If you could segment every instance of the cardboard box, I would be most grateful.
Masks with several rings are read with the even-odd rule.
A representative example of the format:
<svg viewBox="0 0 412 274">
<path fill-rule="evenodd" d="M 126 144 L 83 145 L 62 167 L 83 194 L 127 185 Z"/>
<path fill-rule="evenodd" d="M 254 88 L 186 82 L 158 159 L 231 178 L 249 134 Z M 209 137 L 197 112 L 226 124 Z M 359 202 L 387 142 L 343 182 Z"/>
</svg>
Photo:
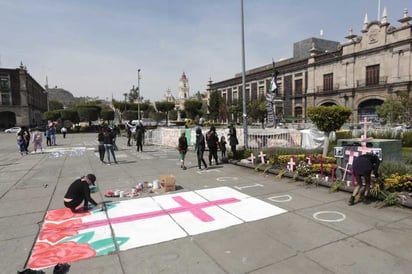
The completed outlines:
<svg viewBox="0 0 412 274">
<path fill-rule="evenodd" d="M 170 174 L 171 175 L 161 175 L 160 178 L 160 183 L 161 189 L 164 193 L 165 192 L 175 191 L 175 184 L 176 180 L 174 175 Z"/>
</svg>

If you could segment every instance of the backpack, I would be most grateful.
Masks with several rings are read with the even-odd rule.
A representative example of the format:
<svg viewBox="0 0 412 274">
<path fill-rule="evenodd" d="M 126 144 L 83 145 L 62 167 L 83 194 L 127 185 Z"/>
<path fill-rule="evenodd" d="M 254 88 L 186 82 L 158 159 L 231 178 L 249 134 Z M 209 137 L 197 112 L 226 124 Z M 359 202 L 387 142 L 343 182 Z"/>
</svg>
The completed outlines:
<svg viewBox="0 0 412 274">
<path fill-rule="evenodd" d="M 208 147 L 216 147 L 216 139 L 214 135 L 214 132 L 212 131 L 208 131 L 206 135 L 206 139 Z"/>
</svg>

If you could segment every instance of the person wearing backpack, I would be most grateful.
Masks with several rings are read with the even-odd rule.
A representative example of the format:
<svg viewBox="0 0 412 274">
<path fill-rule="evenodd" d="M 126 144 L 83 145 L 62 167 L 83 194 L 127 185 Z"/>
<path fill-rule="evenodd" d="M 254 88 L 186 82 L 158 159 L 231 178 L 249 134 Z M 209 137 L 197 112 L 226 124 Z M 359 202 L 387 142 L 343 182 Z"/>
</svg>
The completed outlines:
<svg viewBox="0 0 412 274">
<path fill-rule="evenodd" d="M 219 144 L 219 140 L 217 134 L 216 135 L 216 130 L 214 126 L 211 126 L 210 130 L 206 133 L 206 137 L 207 145 L 209 149 L 209 164 L 211 167 L 212 163 L 212 158 L 216 159 L 215 160 L 216 166 L 218 163 L 218 157 L 217 152 Z"/>
</svg>

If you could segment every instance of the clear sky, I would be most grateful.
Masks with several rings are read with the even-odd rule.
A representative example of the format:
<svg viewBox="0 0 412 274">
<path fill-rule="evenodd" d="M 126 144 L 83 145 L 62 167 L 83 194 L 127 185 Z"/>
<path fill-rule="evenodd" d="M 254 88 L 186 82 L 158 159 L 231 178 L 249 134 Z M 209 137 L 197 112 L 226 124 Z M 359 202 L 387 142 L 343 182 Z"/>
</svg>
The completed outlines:
<svg viewBox="0 0 412 274">
<path fill-rule="evenodd" d="M 166 90 L 170 89 L 173 95 L 177 96 L 180 77 L 184 71 L 189 79 L 190 95 L 206 90 L 208 80 L 219 81 L 227 79 L 242 71 L 241 38 L 241 0 L 11 0 L 0 0 L 0 67 L 17 68 L 22 61 L 32 76 L 42 85 L 46 85 L 46 75 L 50 87 L 59 86 L 78 96 L 87 96 L 121 100 L 124 92 L 129 92 L 133 85 L 137 86 L 139 68 L 141 78 L 140 85 L 142 96 L 153 101 L 161 101 Z M 412 17 L 412 0 L 244 0 L 245 61 L 246 70 L 265 65 L 282 58 L 291 58 L 293 53 L 293 43 L 312 37 L 320 37 L 321 28 L 325 39 L 343 42 L 351 26 L 355 34 L 360 34 L 366 13 L 370 21 L 377 20 L 380 1 L 380 13 L 387 6 L 389 23 L 396 27 L 400 26 L 397 20 L 403 17 L 403 9 L 407 7 Z"/>
</svg>

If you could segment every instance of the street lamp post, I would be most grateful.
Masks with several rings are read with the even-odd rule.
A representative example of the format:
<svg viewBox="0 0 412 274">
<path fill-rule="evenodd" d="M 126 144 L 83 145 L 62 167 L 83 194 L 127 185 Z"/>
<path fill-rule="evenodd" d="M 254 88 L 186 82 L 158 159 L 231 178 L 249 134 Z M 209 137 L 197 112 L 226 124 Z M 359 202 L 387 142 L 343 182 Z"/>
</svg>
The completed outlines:
<svg viewBox="0 0 412 274">
<path fill-rule="evenodd" d="M 127 105 L 126 100 L 128 94 L 126 93 L 122 94 L 124 95 L 124 99 L 125 107 L 123 113 L 125 113 L 127 109 Z M 124 117 L 124 116 L 123 114 L 122 117 L 122 121 Z"/>
<path fill-rule="evenodd" d="M 139 122 L 141 120 L 140 107 L 140 69 L 138 69 L 138 87 L 137 85 L 138 95 L 137 99 L 138 101 L 138 118 Z"/>
<path fill-rule="evenodd" d="M 242 63 L 242 100 L 243 116 L 242 114 L 243 119 L 244 147 L 248 149 L 248 134 L 247 119 L 246 98 L 245 67 L 245 52 L 244 31 L 244 11 L 243 0 L 241 0 L 241 41 Z"/>
</svg>

